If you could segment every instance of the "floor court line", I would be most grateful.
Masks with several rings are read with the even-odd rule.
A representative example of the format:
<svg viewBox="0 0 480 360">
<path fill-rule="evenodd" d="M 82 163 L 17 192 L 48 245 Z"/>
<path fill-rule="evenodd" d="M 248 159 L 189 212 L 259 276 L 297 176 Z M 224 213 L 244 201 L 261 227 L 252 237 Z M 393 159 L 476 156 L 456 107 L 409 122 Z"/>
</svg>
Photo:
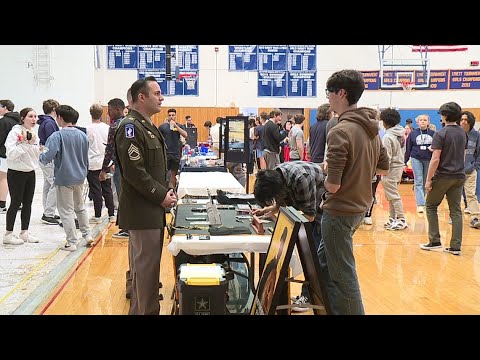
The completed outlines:
<svg viewBox="0 0 480 360">
<path fill-rule="evenodd" d="M 110 224 L 103 230 L 98 233 L 94 243 L 85 255 L 85 253 L 81 254 L 84 256 L 80 262 L 74 269 L 60 287 L 53 295 L 48 302 L 40 312 L 39 315 L 43 315 L 60 294 L 76 273 L 81 267 L 97 246 L 100 239 L 103 235 L 104 230 L 108 231 L 112 225 L 112 223 L 108 223 Z"/>
<path fill-rule="evenodd" d="M 58 247 L 50 254 L 50 255 L 39 264 L 29 273 L 15 286 L 2 298 L 0 300 L 0 304 L 1 304 L 5 301 L 12 295 L 25 283 L 31 278 L 50 261 L 50 260 L 60 249 L 63 245 Z"/>
</svg>

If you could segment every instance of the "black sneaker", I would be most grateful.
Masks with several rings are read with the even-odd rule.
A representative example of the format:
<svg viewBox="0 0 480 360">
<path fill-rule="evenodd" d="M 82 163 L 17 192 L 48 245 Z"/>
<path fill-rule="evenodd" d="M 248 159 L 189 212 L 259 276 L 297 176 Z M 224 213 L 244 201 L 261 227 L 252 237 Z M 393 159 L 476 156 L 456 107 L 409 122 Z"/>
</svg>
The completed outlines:
<svg viewBox="0 0 480 360">
<path fill-rule="evenodd" d="M 131 293 L 126 293 L 126 299 L 130 300 L 131 298 Z M 159 294 L 158 300 L 160 301 L 164 300 L 164 298 L 162 294 Z"/>
<path fill-rule="evenodd" d="M 421 249 L 429 251 L 430 250 L 439 249 L 443 248 L 442 247 L 441 243 L 429 243 L 425 244 L 421 244 L 420 247 Z"/>
<path fill-rule="evenodd" d="M 117 233 L 112 234 L 112 238 L 124 239 L 128 239 L 129 238 L 129 234 L 128 231 L 124 230 L 121 230 Z"/>
<path fill-rule="evenodd" d="M 81 228 L 79 226 L 78 220 L 76 218 L 75 221 L 76 229 L 77 229 Z M 58 221 L 58 225 L 62 227 L 63 227 L 63 223 L 59 222 Z"/>
<path fill-rule="evenodd" d="M 43 215 L 41 219 L 42 222 L 49 225 L 58 225 L 61 223 L 58 220 L 53 217 L 48 217 L 44 215 Z"/>
<path fill-rule="evenodd" d="M 461 250 L 460 249 L 456 249 L 449 247 L 445 248 L 444 247 L 444 252 L 447 252 L 457 256 L 461 254 Z"/>
</svg>

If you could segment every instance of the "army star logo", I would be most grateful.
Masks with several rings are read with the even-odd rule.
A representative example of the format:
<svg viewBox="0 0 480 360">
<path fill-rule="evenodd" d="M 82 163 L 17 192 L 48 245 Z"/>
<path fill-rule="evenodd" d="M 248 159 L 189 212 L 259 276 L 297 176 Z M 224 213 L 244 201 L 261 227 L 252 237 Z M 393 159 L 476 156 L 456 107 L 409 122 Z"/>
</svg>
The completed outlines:
<svg viewBox="0 0 480 360">
<path fill-rule="evenodd" d="M 209 298 L 207 297 L 196 297 L 195 300 L 195 311 L 198 311 L 202 310 L 206 311 L 210 311 L 210 305 Z"/>
<path fill-rule="evenodd" d="M 140 154 L 139 150 L 134 144 L 130 144 L 129 148 L 128 149 L 128 153 L 130 160 L 134 161 L 139 160 L 140 160 Z"/>
<path fill-rule="evenodd" d="M 132 124 L 126 124 L 125 127 L 125 132 L 126 138 L 134 138 L 134 125 Z"/>
</svg>

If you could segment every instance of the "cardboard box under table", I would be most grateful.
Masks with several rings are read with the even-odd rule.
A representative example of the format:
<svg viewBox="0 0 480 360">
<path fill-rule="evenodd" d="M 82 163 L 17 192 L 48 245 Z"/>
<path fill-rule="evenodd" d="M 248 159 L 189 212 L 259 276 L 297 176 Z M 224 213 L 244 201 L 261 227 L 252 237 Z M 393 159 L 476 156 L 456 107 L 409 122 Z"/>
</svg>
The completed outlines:
<svg viewBox="0 0 480 360">
<path fill-rule="evenodd" d="M 177 284 L 179 296 L 179 315 L 223 315 L 227 313 L 226 308 L 227 287 L 228 287 L 224 269 L 220 264 L 182 264 L 179 269 L 178 279 Z"/>
</svg>

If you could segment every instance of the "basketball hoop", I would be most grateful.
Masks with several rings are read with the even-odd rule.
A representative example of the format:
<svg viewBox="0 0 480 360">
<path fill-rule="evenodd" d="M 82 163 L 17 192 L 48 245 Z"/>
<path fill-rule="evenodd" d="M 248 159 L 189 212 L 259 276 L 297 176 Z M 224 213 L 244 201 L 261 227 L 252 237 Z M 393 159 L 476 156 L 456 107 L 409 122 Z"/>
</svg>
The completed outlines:
<svg viewBox="0 0 480 360">
<path fill-rule="evenodd" d="M 410 81 L 406 80 L 402 80 L 401 83 L 401 85 L 404 91 L 410 93 L 413 89 L 414 83 Z"/>
<path fill-rule="evenodd" d="M 196 78 L 196 74 L 192 73 L 180 73 L 178 77 L 177 82 L 182 82 L 182 80 L 185 80 L 187 87 L 187 89 L 192 90 L 195 88 Z"/>
<path fill-rule="evenodd" d="M 187 90 L 194 90 L 195 88 L 196 81 L 196 77 L 194 76 L 189 76 L 191 77 L 186 77 L 184 78 L 186 82 Z"/>
</svg>

